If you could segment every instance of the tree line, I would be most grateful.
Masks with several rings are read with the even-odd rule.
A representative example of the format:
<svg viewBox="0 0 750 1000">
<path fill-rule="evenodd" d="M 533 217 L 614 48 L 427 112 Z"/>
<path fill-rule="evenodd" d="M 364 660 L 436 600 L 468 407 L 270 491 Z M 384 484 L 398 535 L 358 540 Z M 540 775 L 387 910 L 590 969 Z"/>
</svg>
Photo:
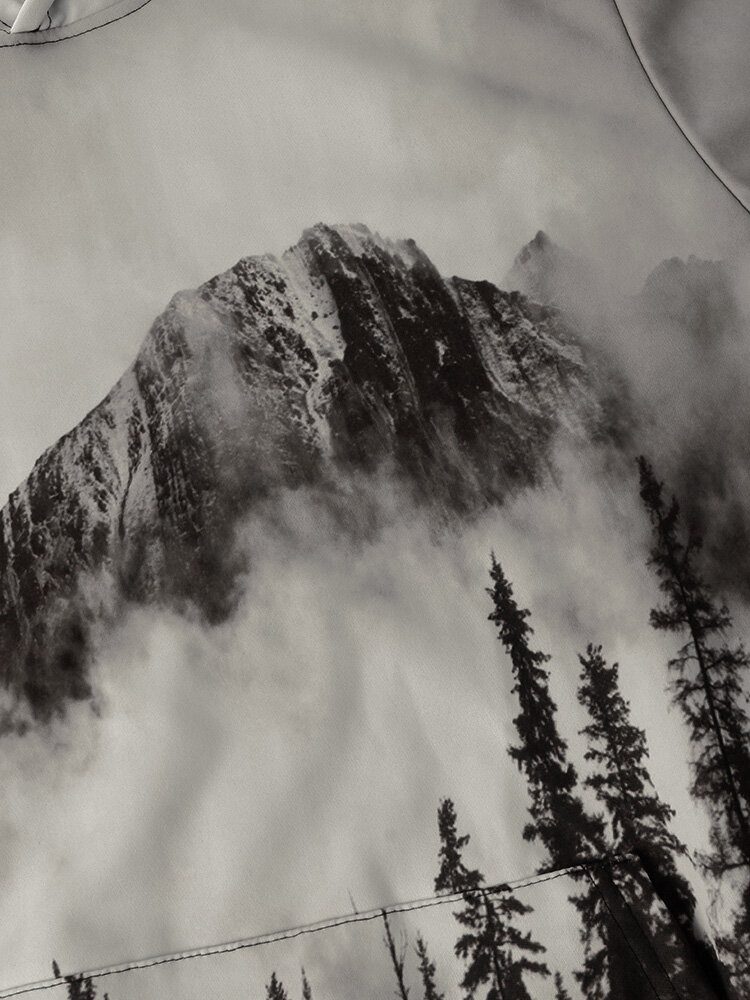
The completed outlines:
<svg viewBox="0 0 750 1000">
<path fill-rule="evenodd" d="M 517 740 L 507 751 L 526 780 L 529 816 L 522 837 L 540 844 L 545 852 L 542 870 L 552 871 L 580 865 L 571 875 L 578 887 L 571 899 L 579 918 L 584 963 L 572 974 L 585 1000 L 639 1000 L 650 995 L 691 999 L 750 995 L 750 724 L 747 711 L 747 679 L 750 660 L 742 644 L 729 641 L 734 623 L 728 607 L 716 598 L 700 568 L 701 536 L 692 526 L 683 524 L 678 499 L 669 497 L 646 457 L 638 458 L 639 492 L 652 531 L 648 562 L 656 577 L 660 598 L 648 618 L 653 629 L 676 634 L 680 643 L 667 665 L 670 692 L 685 724 L 692 750 L 690 794 L 705 807 L 710 821 L 710 845 L 697 860 L 718 886 L 726 877 L 740 876 L 732 934 L 720 940 L 724 962 L 694 927 L 696 900 L 682 869 L 688 850 L 670 827 L 675 811 L 657 792 L 649 770 L 646 732 L 633 722 L 630 705 L 621 691 L 619 665 L 608 662 L 602 644 L 589 643 L 579 657 L 578 700 L 589 719 L 578 735 L 584 737 L 586 774 L 580 777 L 558 725 L 558 711 L 550 689 L 552 657 L 534 645 L 530 611 L 520 606 L 501 563 L 491 554 L 489 619 L 495 626 L 511 675 L 518 712 L 513 721 Z M 561 971 L 549 969 L 545 947 L 523 923 L 533 909 L 506 887 L 496 892 L 465 858 L 470 836 L 459 832 L 454 801 L 445 798 L 438 806 L 438 870 L 433 887 L 437 893 L 460 894 L 464 903 L 454 916 L 461 929 L 453 951 L 464 967 L 460 987 L 467 1000 L 532 1000 L 536 981 L 551 979 L 556 1000 L 571 1000 Z M 410 1000 L 405 969 L 409 942 L 396 943 L 387 915 L 383 910 L 384 942 L 395 975 L 395 1000 Z M 444 1000 L 426 942 L 418 934 L 414 951 L 424 1000 Z M 267 1000 L 289 1000 L 269 992 Z"/>
<path fill-rule="evenodd" d="M 673 808 L 657 793 L 649 772 L 647 734 L 633 722 L 630 705 L 621 692 L 619 664 L 608 662 L 602 644 L 590 643 L 579 655 L 578 700 L 588 719 L 579 734 L 585 741 L 585 775 L 579 775 L 558 724 L 558 710 L 550 689 L 553 657 L 535 646 L 530 611 L 520 606 L 502 564 L 491 554 L 488 616 L 502 645 L 517 707 L 513 723 L 517 738 L 507 751 L 526 781 L 528 800 L 523 839 L 538 843 L 544 850 L 543 872 L 579 866 L 571 875 L 576 888 L 570 899 L 579 921 L 583 961 L 572 975 L 585 1000 L 638 1000 L 646 996 L 702 998 L 750 994 L 750 731 L 746 686 L 750 661 L 742 643 L 730 641 L 734 621 L 727 605 L 717 599 L 700 568 L 701 536 L 691 525 L 684 525 L 677 499 L 668 496 L 646 457 L 638 458 L 640 497 L 652 530 L 648 562 L 656 577 L 660 599 L 649 614 L 652 628 L 674 634 L 679 644 L 667 665 L 670 693 L 686 727 L 692 749 L 690 795 L 707 809 L 711 841 L 697 861 L 719 887 L 726 878 L 737 888 L 732 933 L 720 940 L 724 963 L 694 928 L 696 900 L 682 869 L 688 850 L 672 830 Z M 454 950 L 464 969 L 460 987 L 466 1000 L 531 1000 L 539 980 L 550 980 L 556 1000 L 571 1000 L 561 971 L 548 967 L 545 946 L 524 926 L 532 909 L 507 887 L 496 892 L 466 858 L 471 837 L 460 831 L 454 802 L 446 797 L 438 804 L 438 868 L 434 883 L 436 893 L 459 894 L 463 902 L 454 915 L 460 929 Z M 408 941 L 396 943 L 386 910 L 382 912 L 385 945 L 395 977 L 395 1000 L 410 1000 L 406 971 Z M 426 941 L 419 934 L 413 950 L 424 1000 L 444 1000 Z M 68 1000 L 95 1000 L 96 990 L 89 978 L 68 976 Z M 275 971 L 266 987 L 266 1000 L 291 1000 Z M 301 1000 L 312 1000 L 312 989 L 303 968 L 301 976 Z"/>
</svg>

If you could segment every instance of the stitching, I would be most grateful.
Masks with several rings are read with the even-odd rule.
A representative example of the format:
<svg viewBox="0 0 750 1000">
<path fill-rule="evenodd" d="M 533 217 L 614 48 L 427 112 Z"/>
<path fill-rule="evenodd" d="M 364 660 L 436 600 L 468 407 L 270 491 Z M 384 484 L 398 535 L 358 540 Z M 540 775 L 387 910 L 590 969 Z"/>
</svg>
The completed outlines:
<svg viewBox="0 0 750 1000">
<path fill-rule="evenodd" d="M 631 856 L 625 853 L 591 859 L 578 864 L 514 881 L 448 894 L 435 895 L 421 899 L 397 903 L 371 910 L 325 919 L 319 922 L 239 940 L 147 959 L 137 960 L 119 965 L 73 974 L 99 980 L 106 977 L 204 957 L 219 956 L 318 933 L 338 927 L 381 919 L 383 914 L 394 914 L 418 911 L 457 902 L 468 895 L 479 894 L 496 895 L 542 884 L 562 877 L 588 874 L 591 870 Z M 67 985 L 67 978 L 62 977 L 0 991 L 1 1000 Z"/>
<path fill-rule="evenodd" d="M 597 891 L 604 905 L 621 934 L 628 947 L 632 953 L 645 978 L 649 984 L 655 996 L 659 999 L 659 994 L 647 972 L 639 956 L 635 950 L 628 936 L 610 907 L 601 889 L 591 876 L 588 871 L 586 875 L 593 888 Z"/>
<path fill-rule="evenodd" d="M 696 143 L 690 137 L 661 93 L 644 62 L 628 27 L 617 0 L 612 0 L 613 5 L 631 48 L 649 84 L 671 120 L 688 144 L 707 168 L 744 211 L 750 214 L 750 209 L 720 173 L 721 167 L 714 167 L 706 156 L 701 152 Z"/>
<path fill-rule="evenodd" d="M 642 939 L 653 955 L 658 965 L 666 980 L 670 985 L 675 996 L 679 1000 L 680 994 L 668 970 L 664 964 L 658 951 L 652 942 L 641 922 L 631 902 L 617 884 L 613 882 L 619 896 L 625 904 Z"/>
<path fill-rule="evenodd" d="M 138 6 L 101 23 L 77 32 L 73 32 L 57 38 L 43 38 L 37 41 L 22 41 L 9 43 L 4 45 L 0 45 L 0 48 L 4 48 L 11 49 L 23 46 L 34 46 L 57 43 L 80 37 L 108 26 L 116 23 L 143 9 L 152 0 L 144 0 Z"/>
<path fill-rule="evenodd" d="M 592 886 L 597 892 L 614 923 L 616 925 L 629 949 L 632 953 L 644 977 L 648 983 L 655 997 L 659 1000 L 660 995 L 626 932 L 612 910 L 604 894 L 599 886 L 594 880 L 588 870 L 586 873 L 588 879 Z"/>
</svg>

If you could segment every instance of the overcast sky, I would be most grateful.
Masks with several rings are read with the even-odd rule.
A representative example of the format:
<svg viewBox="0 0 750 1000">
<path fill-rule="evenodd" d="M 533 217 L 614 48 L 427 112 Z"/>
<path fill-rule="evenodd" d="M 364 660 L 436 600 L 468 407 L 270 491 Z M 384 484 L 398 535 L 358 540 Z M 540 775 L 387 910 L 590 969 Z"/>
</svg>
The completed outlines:
<svg viewBox="0 0 750 1000">
<path fill-rule="evenodd" d="M 39 453 L 97 403 L 133 358 L 149 324 L 177 289 L 194 286 L 246 254 L 281 251 L 314 221 L 362 221 L 387 235 L 415 237 L 445 272 L 498 279 L 537 228 L 611 266 L 627 282 L 638 282 L 656 261 L 673 254 L 722 255 L 746 244 L 747 221 L 678 135 L 643 78 L 609 5 L 478 0 L 391 0 L 374 4 L 360 0 L 213 0 L 209 16 L 200 0 L 156 0 L 119 23 L 61 44 L 0 50 L 0 87 L 4 96 L 0 252 L 3 267 L 0 372 L 0 492 L 3 496 L 23 478 Z"/>
</svg>

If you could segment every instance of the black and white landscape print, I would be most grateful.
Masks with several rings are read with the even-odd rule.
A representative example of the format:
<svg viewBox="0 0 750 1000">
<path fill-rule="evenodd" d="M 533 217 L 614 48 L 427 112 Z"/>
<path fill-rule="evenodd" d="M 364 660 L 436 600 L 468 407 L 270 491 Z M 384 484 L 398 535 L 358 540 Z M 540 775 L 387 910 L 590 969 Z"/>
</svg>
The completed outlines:
<svg viewBox="0 0 750 1000">
<path fill-rule="evenodd" d="M 643 876 L 631 863 L 619 859 L 608 867 L 574 868 L 502 885 L 488 885 L 469 864 L 469 837 L 455 837 L 455 814 L 449 801 L 441 805 L 441 821 L 450 813 L 450 824 L 441 823 L 442 841 L 437 882 L 441 883 L 455 865 L 467 888 L 458 894 L 446 885 L 441 896 L 345 916 L 251 939 L 226 948 L 210 949 L 167 965 L 145 962 L 140 969 L 112 968 L 98 978 L 62 974 L 63 986 L 54 987 L 71 998 L 88 998 L 104 995 L 227 995 L 227 982 L 245 982 L 235 994 L 277 1000 L 341 995 L 419 997 L 430 1000 L 470 994 L 514 998 L 546 997 L 563 1000 L 581 993 L 577 981 L 585 976 L 587 996 L 711 997 L 722 994 L 722 987 L 689 951 L 680 951 L 680 930 L 661 905 L 649 909 L 649 923 L 656 936 L 646 939 L 633 912 L 642 902 Z M 599 914 L 604 939 L 592 947 L 591 937 L 582 943 L 577 932 L 580 913 Z M 600 968 L 611 966 L 617 970 L 618 989 L 601 991 Z"/>
<path fill-rule="evenodd" d="M 750 789 L 747 655 L 742 644 L 748 627 L 748 315 L 733 262 L 665 259 L 631 295 L 613 292 L 604 263 L 586 260 L 538 232 L 500 283 L 443 276 L 413 240 L 385 238 L 362 225 L 318 225 L 280 256 L 250 256 L 193 291 L 179 291 L 151 327 L 134 362 L 103 401 L 43 455 L 3 508 L 0 541 L 0 650 L 2 662 L 2 938 L 6 984 L 54 975 L 71 1000 L 250 996 L 272 1000 L 394 995 L 401 1000 L 541 1000 L 742 997 L 750 979 Z M 242 949 L 98 977 L 81 972 L 241 938 Z"/>
</svg>

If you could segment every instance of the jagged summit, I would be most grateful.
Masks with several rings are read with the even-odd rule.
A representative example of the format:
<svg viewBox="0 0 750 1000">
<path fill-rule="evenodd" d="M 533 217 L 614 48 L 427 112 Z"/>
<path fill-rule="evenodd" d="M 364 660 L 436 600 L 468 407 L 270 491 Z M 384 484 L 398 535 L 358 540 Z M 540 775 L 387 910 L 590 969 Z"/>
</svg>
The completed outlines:
<svg viewBox="0 0 750 1000">
<path fill-rule="evenodd" d="M 413 239 L 392 240 L 381 236 L 362 223 L 340 224 L 327 224 L 321 222 L 305 230 L 299 242 L 287 252 L 292 252 L 302 244 L 318 241 L 330 248 L 336 239 L 343 240 L 353 254 L 359 257 L 371 252 L 375 248 L 394 257 L 400 257 L 406 266 L 411 267 L 419 263 L 430 265 L 429 257 L 422 252 Z"/>
<path fill-rule="evenodd" d="M 534 300 L 548 304 L 566 306 L 579 295 L 580 291 L 589 285 L 591 278 L 590 270 L 578 256 L 555 242 L 543 231 L 539 230 L 534 237 L 520 250 L 503 282 L 506 287 L 517 289 Z"/>
<path fill-rule="evenodd" d="M 540 255 L 554 253 L 560 249 L 543 230 L 539 230 L 533 238 L 521 248 L 514 261 L 514 265 L 521 265 L 526 264 L 530 261 L 537 259 Z"/>
<path fill-rule="evenodd" d="M 246 554 L 237 552 L 233 541 L 239 521 L 277 490 L 326 484 L 329 492 L 354 472 L 360 478 L 386 466 L 420 502 L 465 516 L 503 498 L 513 486 L 535 481 L 547 467 L 552 437 L 561 432 L 581 439 L 602 429 L 595 377 L 557 313 L 485 282 L 442 278 L 427 256 L 410 240 L 391 242 L 361 225 L 329 226 L 318 224 L 281 256 L 249 256 L 194 290 L 179 292 L 155 321 L 134 362 L 99 406 L 43 455 L 0 513 L 0 659 L 3 684 L 37 717 L 46 718 L 69 699 L 90 695 L 87 667 L 97 626 L 130 600 L 191 608 L 216 621 L 229 613 Z"/>
<path fill-rule="evenodd" d="M 515 259 L 523 264 L 540 253 L 549 252 L 555 245 L 548 235 L 543 230 L 539 230 L 531 241 L 524 246 Z"/>
</svg>

